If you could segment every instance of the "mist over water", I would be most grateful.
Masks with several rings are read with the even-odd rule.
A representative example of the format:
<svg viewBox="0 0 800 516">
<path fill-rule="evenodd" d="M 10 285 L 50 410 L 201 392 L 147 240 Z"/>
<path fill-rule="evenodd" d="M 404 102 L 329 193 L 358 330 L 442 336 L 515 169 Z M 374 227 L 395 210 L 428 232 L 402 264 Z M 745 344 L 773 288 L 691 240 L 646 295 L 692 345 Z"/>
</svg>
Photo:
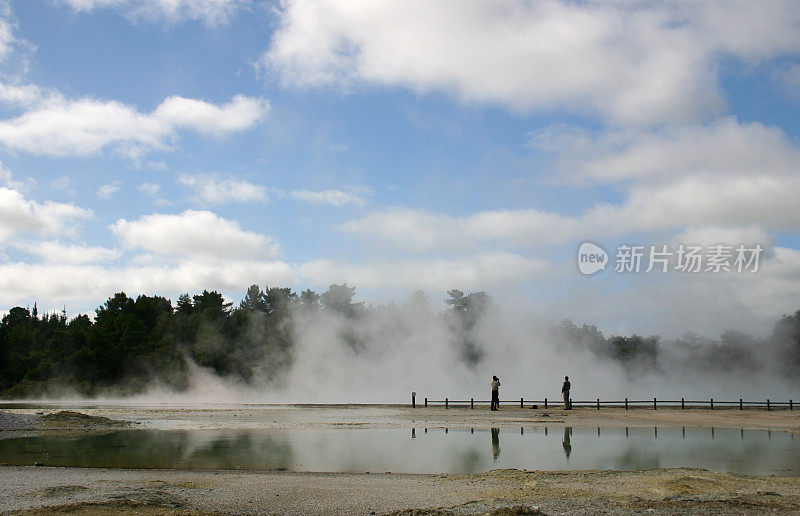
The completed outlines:
<svg viewBox="0 0 800 516">
<path fill-rule="evenodd" d="M 695 400 L 800 401 L 800 314 L 781 318 L 770 335 L 754 336 L 722 330 L 719 336 L 686 335 L 669 341 L 656 336 L 604 335 L 594 326 L 538 318 L 521 303 L 506 304 L 482 292 L 468 294 L 455 290 L 449 291 L 445 309 L 437 308 L 419 291 L 402 303 L 366 307 L 353 301 L 355 288 L 335 285 L 321 296 L 306 290 L 299 297 L 287 289 L 272 288 L 265 292 L 253 285 L 239 307 L 231 310 L 219 294 L 206 292 L 191 298 L 182 295 L 175 310 L 166 299 L 141 296 L 134 300 L 119 292 L 100 308 L 94 324 L 84 317 L 86 348 L 78 348 L 56 369 L 61 375 L 26 384 L 27 374 L 16 387 L 29 388 L 27 395 L 13 397 L 162 405 L 256 403 L 409 403 L 412 391 L 417 393 L 417 400 L 489 400 L 492 374 L 501 378 L 500 400 L 560 400 L 563 377 L 570 376 L 573 400 Z M 31 325 L 62 325 L 68 332 L 73 326 L 54 316 L 40 319 L 20 307 L 4 320 L 6 334 Z M 80 369 L 89 367 L 82 357 L 94 357 L 95 376 L 79 376 Z M 114 348 L 134 359 L 128 363 L 108 352 Z M 150 352 L 137 351 L 144 341 L 157 343 Z M 22 363 L 10 355 L 7 364 Z"/>
<path fill-rule="evenodd" d="M 690 341 L 660 341 L 657 356 L 636 356 L 622 362 L 554 330 L 554 325 L 494 304 L 482 313 L 468 333 L 469 353 L 465 356 L 465 335 L 423 299 L 413 299 L 401 305 L 382 306 L 351 317 L 332 311 L 305 312 L 293 309 L 291 362 L 273 371 L 269 358 L 251 365 L 255 374 L 249 382 L 219 376 L 192 363 L 189 388 L 182 393 L 156 385 L 131 400 L 166 402 L 221 403 L 409 403 L 412 390 L 416 392 L 418 402 L 428 399 L 489 400 L 489 382 L 493 374 L 501 377 L 501 400 L 559 398 L 564 375 L 570 376 L 574 400 L 672 399 L 732 401 L 739 400 L 800 400 L 797 384 L 796 356 L 789 343 L 753 338 L 743 346 L 745 355 L 726 356 L 719 343 L 689 335 Z M 787 364 L 787 357 L 795 357 L 793 364 Z"/>
</svg>

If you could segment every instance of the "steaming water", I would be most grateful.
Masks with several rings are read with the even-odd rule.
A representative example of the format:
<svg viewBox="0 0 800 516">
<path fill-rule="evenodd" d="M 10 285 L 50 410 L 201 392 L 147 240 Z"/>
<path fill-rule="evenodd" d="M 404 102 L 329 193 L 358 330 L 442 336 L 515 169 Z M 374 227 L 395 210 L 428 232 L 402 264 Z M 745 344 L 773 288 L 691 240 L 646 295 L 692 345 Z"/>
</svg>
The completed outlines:
<svg viewBox="0 0 800 516">
<path fill-rule="evenodd" d="M 618 428 L 609 429 L 549 427 L 549 428 L 450 430 L 441 428 L 389 429 L 217 430 L 166 431 L 162 430 L 132 430 L 76 437 L 53 436 L 0 439 L 0 464 L 29 465 L 37 461 L 50 466 L 140 468 L 290 470 L 294 471 L 426 473 L 474 473 L 503 468 L 535 470 L 561 470 L 602 469 L 629 470 L 676 467 L 695 467 L 746 474 L 800 476 L 800 439 L 786 433 L 754 430 L 699 428 Z"/>
</svg>

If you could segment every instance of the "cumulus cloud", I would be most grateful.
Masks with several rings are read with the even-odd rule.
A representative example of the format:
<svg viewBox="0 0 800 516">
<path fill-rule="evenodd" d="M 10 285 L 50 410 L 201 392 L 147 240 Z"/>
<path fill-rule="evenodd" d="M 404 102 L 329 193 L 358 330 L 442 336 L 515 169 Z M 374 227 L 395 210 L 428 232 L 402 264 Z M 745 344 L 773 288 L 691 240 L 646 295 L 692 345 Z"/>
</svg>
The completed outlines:
<svg viewBox="0 0 800 516">
<path fill-rule="evenodd" d="M 592 322 L 624 333 L 657 334 L 673 338 L 690 331 L 714 337 L 723 331 L 731 329 L 754 335 L 764 335 L 772 331 L 775 321 L 780 315 L 793 313 L 798 309 L 797 292 L 800 287 L 800 251 L 777 246 L 771 255 L 761 260 L 758 272 L 728 273 L 670 273 L 667 282 L 664 273 L 646 274 L 627 274 L 624 290 L 608 289 L 608 283 L 593 281 L 574 275 L 559 278 L 562 294 L 541 302 L 541 313 L 552 318 L 570 317 L 577 322 Z M 603 275 L 616 273 L 603 271 Z"/>
<path fill-rule="evenodd" d="M 576 2 L 549 0 L 539 2 L 441 1 L 412 0 L 400 3 L 384 0 L 365 3 L 352 0 L 284 0 L 279 11 L 279 26 L 260 62 L 278 73 L 286 85 L 313 86 L 336 85 L 346 90 L 361 85 L 404 86 L 418 92 L 449 92 L 463 101 L 503 105 L 515 111 L 561 108 L 598 114 L 609 121 L 630 125 L 696 120 L 721 110 L 725 105 L 717 78 L 718 60 L 730 56 L 751 62 L 794 53 L 800 44 L 800 13 L 792 0 L 716 2 Z"/>
<path fill-rule="evenodd" d="M 47 263 L 70 264 L 96 264 L 110 261 L 119 258 L 121 253 L 117 250 L 103 247 L 89 246 L 78 244 L 66 244 L 56 241 L 19 241 L 12 244 L 16 248 L 39 258 Z"/>
<path fill-rule="evenodd" d="M 774 76 L 777 81 L 779 86 L 784 90 L 787 95 L 795 101 L 800 101 L 800 63 L 792 63 L 787 66 L 775 71 Z"/>
<path fill-rule="evenodd" d="M 160 255 L 169 255 L 189 257 L 193 259 L 234 259 L 271 258 L 280 255 L 280 248 L 270 237 L 253 232 L 242 230 L 237 222 L 222 218 L 209 211 L 200 211 L 188 210 L 180 214 L 156 214 L 143 216 L 136 220 L 119 219 L 111 227 L 112 232 L 129 248 L 139 249 Z"/>
<path fill-rule="evenodd" d="M 392 209 L 370 213 L 363 217 L 346 222 L 340 226 L 345 231 L 371 241 L 390 243 L 398 247 L 414 251 L 474 248 L 491 244 L 529 248 L 563 243 L 578 239 L 592 239 L 630 234 L 637 232 L 670 231 L 687 227 L 710 226 L 729 227 L 758 226 L 769 231 L 800 230 L 800 211 L 795 208 L 800 191 L 800 178 L 793 176 L 778 177 L 766 175 L 752 176 L 742 175 L 736 176 L 707 174 L 691 176 L 668 182 L 633 187 L 627 199 L 621 204 L 596 204 L 578 216 L 569 216 L 532 209 L 485 211 L 462 217 L 405 209 Z"/>
<path fill-rule="evenodd" d="M 109 199 L 115 194 L 121 190 L 121 184 L 116 181 L 114 182 L 105 184 L 100 186 L 97 190 L 96 194 L 98 198 L 105 199 Z"/>
<path fill-rule="evenodd" d="M 236 11 L 250 4 L 250 0 L 61 0 L 61 3 L 65 4 L 77 12 L 87 12 L 102 8 L 114 8 L 120 10 L 133 19 L 163 20 L 173 23 L 188 20 L 200 20 L 211 26 L 229 21 Z"/>
<path fill-rule="evenodd" d="M 556 166 L 562 177 L 571 181 L 587 180 L 601 182 L 613 182 L 631 179 L 650 179 L 654 177 L 689 175 L 711 172 L 727 173 L 788 175 L 800 173 L 800 148 L 779 128 L 765 126 L 759 122 L 740 123 L 733 117 L 726 117 L 705 125 L 684 125 L 644 131 L 640 130 L 612 131 L 596 133 L 580 128 L 561 126 L 550 127 L 531 134 L 529 145 L 552 155 L 556 161 Z"/>
<path fill-rule="evenodd" d="M 324 285 L 343 282 L 365 288 L 392 288 L 408 290 L 419 288 L 432 288 L 442 290 L 451 288 L 455 285 L 467 289 L 490 289 L 532 280 L 539 277 L 549 269 L 545 261 L 516 254 L 503 252 L 493 252 L 480 254 L 463 258 L 381 263 L 343 263 L 326 260 L 319 260 L 301 264 L 298 268 L 299 275 L 307 279 L 312 283 Z"/>
<path fill-rule="evenodd" d="M 14 25 L 11 19 L 11 11 L 9 3 L 5 0 L 0 1 L 0 61 L 6 59 L 12 51 L 17 39 L 14 33 Z M 2 91 L 0 91 L 0 98 L 2 98 Z"/>
<path fill-rule="evenodd" d="M 194 200 L 200 203 L 213 205 L 234 202 L 263 202 L 269 200 L 265 186 L 256 185 L 244 180 L 229 178 L 221 178 L 217 176 L 208 174 L 192 175 L 183 174 L 179 176 L 178 181 L 182 184 L 190 187 L 195 190 Z"/>
<path fill-rule="evenodd" d="M 281 261 L 264 261 L 232 260 L 224 264 L 214 264 L 190 260 L 180 260 L 176 263 L 152 265 L 133 265 L 117 267 L 92 264 L 75 264 L 53 263 L 44 264 L 14 263 L 0 264 L 0 288 L 4 293 L 4 299 L 10 303 L 23 303 L 29 301 L 34 294 L 37 299 L 54 304 L 69 302 L 96 303 L 119 291 L 174 297 L 183 292 L 196 292 L 205 289 L 215 289 L 223 291 L 243 292 L 256 281 L 279 285 L 290 285 L 293 277 L 290 266 Z"/>
<path fill-rule="evenodd" d="M 12 106 L 27 107 L 31 106 L 39 102 L 44 98 L 52 95 L 38 86 L 28 84 L 20 85 L 4 83 L 0 83 L 0 101 Z"/>
<path fill-rule="evenodd" d="M 48 201 L 41 203 L 26 199 L 22 193 L 14 189 L 6 187 L 0 187 L 0 242 L 1 242 L 18 233 L 34 233 L 44 235 L 53 235 L 71 231 L 73 222 L 90 217 L 92 212 L 74 205 Z"/>
<path fill-rule="evenodd" d="M 349 193 L 334 189 L 324 190 L 325 191 L 296 190 L 291 192 L 291 197 L 297 200 L 318 204 L 326 204 L 334 206 L 341 206 L 347 204 L 354 204 L 359 206 L 363 206 L 365 202 L 363 198 L 353 193 Z"/>
<path fill-rule="evenodd" d="M 399 247 L 415 251 L 434 249 L 462 250 L 483 245 L 490 242 L 501 242 L 505 245 L 530 246 L 540 244 L 548 244 L 560 241 L 568 234 L 573 235 L 579 228 L 579 222 L 572 218 L 534 209 L 485 211 L 464 217 L 460 217 L 402 208 L 396 208 L 370 213 L 363 217 L 346 222 L 340 226 L 345 231 L 371 241 L 391 243 Z"/>
<path fill-rule="evenodd" d="M 159 192 L 161 187 L 159 184 L 147 182 L 142 182 L 138 187 L 139 191 L 150 196 L 155 196 Z"/>
<path fill-rule="evenodd" d="M 59 94 L 38 99 L 35 105 L 18 117 L 0 121 L 0 142 L 10 149 L 54 156 L 83 156 L 95 154 L 108 147 L 124 153 L 134 155 L 155 149 L 165 149 L 181 128 L 199 133 L 217 135 L 248 129 L 263 119 L 269 109 L 269 103 L 265 99 L 236 96 L 228 103 L 221 105 L 175 96 L 168 97 L 152 113 L 141 113 L 133 107 L 119 102 L 90 99 L 68 100 Z"/>
<path fill-rule="evenodd" d="M 50 187 L 54 190 L 66 193 L 73 198 L 77 193 L 77 191 L 74 187 L 72 181 L 69 177 L 65 176 L 60 176 L 51 182 Z"/>
<path fill-rule="evenodd" d="M 30 187 L 35 186 L 36 182 L 33 178 L 28 178 L 27 181 L 21 181 L 14 179 L 10 170 L 0 163 L 0 186 L 5 186 L 11 189 L 26 193 Z"/>
</svg>

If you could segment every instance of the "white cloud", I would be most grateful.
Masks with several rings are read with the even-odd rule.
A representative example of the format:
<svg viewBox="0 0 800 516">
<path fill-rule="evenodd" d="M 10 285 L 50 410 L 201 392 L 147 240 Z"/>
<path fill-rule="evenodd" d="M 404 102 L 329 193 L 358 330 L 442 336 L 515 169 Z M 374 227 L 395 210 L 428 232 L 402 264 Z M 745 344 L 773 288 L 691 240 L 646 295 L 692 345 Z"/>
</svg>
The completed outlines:
<svg viewBox="0 0 800 516">
<path fill-rule="evenodd" d="M 792 53 L 800 46 L 799 13 L 793 0 L 724 2 L 575 2 L 548 0 L 537 2 L 445 1 L 410 0 L 399 3 L 388 0 L 285 0 L 281 5 L 279 26 L 260 62 L 278 72 L 285 84 L 305 86 L 337 85 L 346 90 L 359 85 L 403 86 L 418 92 L 446 91 L 466 102 L 496 103 L 518 111 L 561 108 L 593 113 L 621 124 L 645 124 L 699 119 L 721 110 L 724 104 L 717 78 L 718 60 L 728 55 L 752 62 Z"/>
<path fill-rule="evenodd" d="M 484 211 L 465 217 L 456 217 L 408 209 L 391 209 L 372 213 L 360 218 L 346 222 L 340 227 L 345 231 L 371 241 L 391 243 L 401 248 L 417 251 L 432 249 L 458 250 L 472 249 L 490 242 L 499 242 L 503 245 L 531 246 L 553 244 L 573 235 L 579 230 L 579 222 L 572 218 L 534 209 L 514 210 Z"/>
<path fill-rule="evenodd" d="M 200 203 L 213 205 L 231 202 L 263 202 L 268 200 L 266 188 L 246 181 L 232 178 L 220 178 L 214 175 L 201 174 L 192 176 L 184 174 L 179 176 L 178 181 L 183 184 L 195 190 L 194 200 Z"/>
<path fill-rule="evenodd" d="M 102 185 L 98 188 L 96 193 L 98 198 L 105 199 L 109 199 L 115 194 L 121 190 L 121 184 L 116 181 L 115 182 L 109 183 Z"/>
<path fill-rule="evenodd" d="M 258 282 L 280 285 L 290 285 L 293 278 L 291 267 L 282 261 L 258 261 L 236 260 L 213 264 L 200 261 L 183 260 L 173 264 L 113 267 L 85 264 L 36 264 L 20 263 L 0 264 L 0 287 L 7 303 L 24 303 L 31 299 L 32 293 L 39 300 L 54 304 L 68 302 L 83 302 L 96 303 L 119 291 L 124 291 L 133 294 L 163 295 L 174 298 L 182 292 L 212 289 L 227 291 L 244 292 L 249 285 Z"/>
<path fill-rule="evenodd" d="M 548 268 L 544 261 L 506 252 L 493 252 L 480 254 L 464 258 L 382 263 L 342 263 L 326 260 L 319 260 L 299 265 L 298 271 L 301 276 L 318 285 L 346 282 L 361 288 L 376 288 L 380 289 L 393 288 L 410 291 L 419 288 L 448 289 L 456 285 L 460 288 L 471 289 L 496 288 L 507 285 L 529 281 L 541 276 Z"/>
<path fill-rule="evenodd" d="M 708 174 L 681 178 L 670 182 L 634 187 L 625 202 L 620 204 L 596 204 L 578 216 L 567 216 L 533 209 L 485 211 L 462 217 L 405 209 L 393 209 L 372 213 L 345 223 L 340 227 L 345 231 L 370 241 L 388 243 L 411 251 L 469 249 L 488 245 L 531 247 L 553 245 L 580 239 L 595 239 L 641 232 L 670 231 L 684 228 L 706 226 L 730 227 L 757 226 L 767 231 L 800 230 L 800 210 L 795 209 L 800 194 L 800 177 L 794 176 L 743 175 L 733 176 Z"/>
<path fill-rule="evenodd" d="M 71 204 L 57 203 L 48 201 L 40 203 L 26 199 L 23 194 L 16 190 L 5 187 L 0 187 L 0 242 L 18 233 L 35 233 L 45 235 L 51 235 L 71 232 L 70 224 L 75 221 L 87 218 L 93 214 L 90 210 L 80 208 Z"/>
<path fill-rule="evenodd" d="M 1 162 L 0 165 L 0 186 L 7 186 L 8 188 L 22 192 L 26 192 L 33 186 L 37 183 L 34 179 L 28 177 L 27 181 L 19 181 L 14 179 L 10 170 L 5 167 Z"/>
<path fill-rule="evenodd" d="M 774 238 L 762 228 L 755 226 L 729 227 L 709 226 L 701 226 L 688 228 L 674 236 L 669 243 L 674 245 L 683 244 L 693 244 L 707 246 L 719 244 L 734 245 L 744 245 L 751 248 L 757 244 L 761 245 L 763 249 L 769 251 L 774 243 Z"/>
<path fill-rule="evenodd" d="M 796 101 L 800 101 L 800 63 L 792 63 L 787 66 L 778 70 L 774 74 L 779 86 L 784 90 L 787 95 Z"/>
<path fill-rule="evenodd" d="M 212 26 L 229 21 L 236 11 L 248 5 L 251 0 L 60 0 L 77 12 L 86 12 L 102 8 L 113 8 L 122 10 L 125 14 L 133 19 L 163 20 L 173 23 L 188 20 L 201 20 Z"/>
<path fill-rule="evenodd" d="M 77 193 L 77 191 L 74 187 L 70 178 L 66 176 L 60 176 L 51 182 L 50 187 L 54 190 L 61 191 L 67 193 L 70 197 L 74 197 Z"/>
<path fill-rule="evenodd" d="M 153 117 L 174 128 L 189 128 L 203 133 L 220 135 L 229 132 L 239 131 L 251 127 L 262 120 L 269 109 L 269 103 L 264 99 L 246 97 L 242 95 L 235 95 L 229 103 L 219 106 L 204 101 L 176 96 L 169 97 L 163 101 L 153 113 Z"/>
<path fill-rule="evenodd" d="M 631 130 L 594 133 L 581 129 L 560 126 L 547 128 L 531 135 L 530 146 L 544 150 L 556 157 L 558 170 L 566 180 L 588 180 L 606 182 L 667 176 L 672 177 L 710 172 L 788 175 L 800 173 L 800 148 L 779 128 L 765 126 L 757 122 L 739 123 L 734 117 L 727 117 L 706 125 L 683 125 L 648 131 Z"/>
<path fill-rule="evenodd" d="M 583 223 L 597 230 L 607 228 L 613 233 L 621 234 L 627 231 L 649 231 L 699 225 L 734 226 L 760 225 L 771 231 L 800 230 L 800 210 L 796 210 L 796 200 L 800 194 L 800 176 L 779 177 L 766 175 L 740 175 L 736 176 L 698 175 L 658 185 L 634 187 L 625 205 L 599 205 L 587 210 L 582 219 Z"/>
<path fill-rule="evenodd" d="M 147 182 L 142 182 L 138 187 L 139 191 L 150 196 L 155 196 L 159 192 L 161 187 L 159 184 Z"/>
<path fill-rule="evenodd" d="M 0 83 L 0 101 L 13 106 L 26 107 L 32 106 L 39 102 L 44 98 L 54 96 L 58 95 L 51 91 L 47 91 L 37 86 L 28 84 L 22 85 L 9 84 L 5 83 Z"/>
<path fill-rule="evenodd" d="M 27 253 L 38 257 L 48 263 L 67 264 L 77 264 L 98 263 L 110 261 L 118 258 L 121 254 L 118 250 L 101 247 L 96 247 L 81 245 L 69 244 L 71 245 L 63 244 L 57 241 L 22 241 L 11 244 L 16 248 L 21 250 Z"/>
<path fill-rule="evenodd" d="M 133 107 L 114 101 L 102 101 L 88 98 L 71 101 L 56 95 L 40 99 L 36 105 L 16 118 L 0 121 L 0 143 L 11 149 L 37 154 L 57 156 L 96 154 L 107 147 L 133 155 L 155 149 L 165 149 L 180 129 L 190 129 L 200 133 L 217 135 L 248 129 L 263 119 L 269 109 L 269 103 L 265 99 L 236 96 L 228 103 L 220 106 L 203 101 L 173 96 L 166 99 L 150 114 L 141 113 Z"/>
<path fill-rule="evenodd" d="M 141 249 L 155 254 L 183 256 L 197 260 L 206 259 L 244 259 L 277 257 L 280 253 L 280 248 L 270 237 L 241 229 L 237 222 L 222 218 L 211 212 L 188 210 L 180 214 L 158 214 L 143 216 L 131 222 L 121 218 L 111 226 L 111 230 L 129 248 Z"/>
<path fill-rule="evenodd" d="M 349 193 L 334 189 L 322 191 L 298 190 L 290 192 L 291 198 L 316 204 L 328 204 L 334 206 L 341 206 L 347 204 L 355 204 L 362 207 L 365 203 L 364 199 L 353 193 Z"/>
<path fill-rule="evenodd" d="M 775 322 L 781 315 L 794 313 L 798 308 L 797 293 L 800 288 L 800 251 L 776 246 L 771 256 L 761 259 L 758 272 L 728 273 L 673 273 L 629 274 L 623 290 L 607 289 L 608 283 L 589 281 L 582 277 L 558 277 L 559 282 L 571 281 L 567 286 L 561 285 L 562 296 L 542 302 L 542 311 L 551 317 L 569 317 L 577 321 L 596 321 L 613 326 L 626 335 L 635 332 L 677 337 L 687 332 L 696 332 L 713 338 L 725 330 L 732 329 L 755 335 L 765 335 L 772 331 Z"/>
<path fill-rule="evenodd" d="M 3 0 L 0 4 L 0 61 L 1 61 L 8 57 L 17 41 L 17 39 L 14 33 L 14 25 L 11 19 L 11 10 L 7 1 Z M 0 89 L 0 98 L 2 97 L 2 93 Z"/>
</svg>

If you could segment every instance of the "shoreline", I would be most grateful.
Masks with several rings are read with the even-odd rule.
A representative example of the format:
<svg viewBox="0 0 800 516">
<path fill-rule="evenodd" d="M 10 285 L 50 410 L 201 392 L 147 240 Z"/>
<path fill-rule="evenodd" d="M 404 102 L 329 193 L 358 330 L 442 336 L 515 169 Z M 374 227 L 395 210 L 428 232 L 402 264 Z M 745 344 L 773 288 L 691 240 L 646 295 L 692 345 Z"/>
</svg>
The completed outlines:
<svg viewBox="0 0 800 516">
<path fill-rule="evenodd" d="M 656 410 L 644 408 L 576 408 L 571 410 L 506 407 L 495 413 L 483 407 L 441 407 L 413 408 L 401 405 L 370 405 L 248 406 L 237 405 L 225 407 L 160 407 L 118 406 L 84 407 L 76 409 L 82 414 L 95 418 L 105 418 L 104 425 L 126 422 L 142 429 L 270 429 L 337 428 L 350 425 L 366 428 L 474 428 L 507 428 L 522 425 L 616 428 L 629 427 L 712 427 L 778 431 L 800 434 L 800 411 L 726 408 L 718 409 L 683 409 L 671 407 Z M 71 409 L 72 405 L 9 409 L 0 405 L 0 412 L 25 418 L 36 418 Z M 97 423 L 81 422 L 90 426 Z M 4 426 L 0 419 L 0 432 Z"/>
<path fill-rule="evenodd" d="M 800 511 L 800 477 L 752 476 L 687 468 L 624 471 L 612 470 L 538 471 L 502 470 L 468 474 L 331 473 L 241 470 L 122 469 L 58 467 L 0 466 L 0 514 L 345 514 L 536 514 L 536 508 L 545 514 L 754 514 L 768 512 L 795 514 Z M 125 428 L 146 429 L 223 429 L 420 428 L 478 429 L 530 427 L 572 427 L 605 428 L 678 427 L 739 428 L 800 433 L 800 411 L 751 409 L 657 409 L 577 408 L 570 411 L 506 407 L 495 413 L 483 407 L 419 407 L 379 405 L 273 406 L 188 407 L 180 408 L 122 406 L 86 408 L 75 414 L 42 407 L 9 409 L 0 404 L 0 435 L 21 436 L 25 433 L 79 435 L 83 433 Z M 28 421 L 26 428 L 3 428 L 2 421 Z"/>
</svg>

